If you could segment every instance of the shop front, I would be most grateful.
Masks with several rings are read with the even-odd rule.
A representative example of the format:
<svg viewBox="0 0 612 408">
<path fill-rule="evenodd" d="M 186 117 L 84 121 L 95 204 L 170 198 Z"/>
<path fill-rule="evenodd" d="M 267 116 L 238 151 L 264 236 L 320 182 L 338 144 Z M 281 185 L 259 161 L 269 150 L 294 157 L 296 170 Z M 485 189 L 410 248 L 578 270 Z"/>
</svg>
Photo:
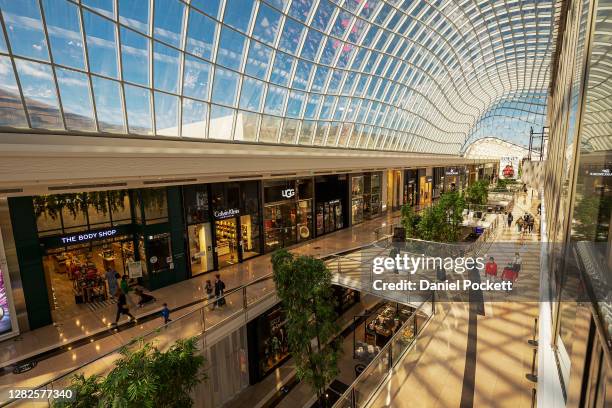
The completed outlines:
<svg viewBox="0 0 612 408">
<path fill-rule="evenodd" d="M 404 171 L 404 194 L 403 203 L 415 207 L 419 201 L 418 196 L 418 177 L 416 169 L 409 169 Z"/>
<path fill-rule="evenodd" d="M 255 384 L 261 381 L 279 365 L 286 361 L 289 357 L 288 339 L 286 329 L 286 318 L 280 302 L 279 303 L 249 322 L 247 326 L 249 381 L 251 385 Z"/>
<path fill-rule="evenodd" d="M 382 172 L 370 172 L 372 173 L 350 174 L 351 208 L 351 225 L 355 225 L 364 221 L 364 219 L 372 219 L 382 214 Z"/>
<path fill-rule="evenodd" d="M 346 227 L 348 223 L 347 217 L 348 175 L 327 175 L 315 177 L 315 210 L 316 236 L 320 236 Z"/>
<path fill-rule="evenodd" d="M 174 230 L 168 219 L 169 190 L 174 204 L 180 201 L 177 188 L 106 191 L 15 198 L 9 200 L 13 225 L 19 225 L 21 229 L 15 240 L 22 273 L 21 278 L 32 328 L 39 326 L 38 319 L 46 323 L 63 320 L 101 303 L 110 302 L 117 292 L 115 276 L 126 276 L 131 280 L 152 289 L 184 279 L 183 273 L 176 273 L 175 267 L 183 268 L 181 245 L 173 248 Z M 27 244 L 34 241 L 38 243 L 36 255 Z M 26 263 L 23 253 L 28 254 Z"/>
<path fill-rule="evenodd" d="M 445 167 L 444 187 L 444 191 L 459 191 L 461 188 L 461 182 L 460 167 Z"/>
<path fill-rule="evenodd" d="M 432 195 L 432 199 L 438 199 L 443 191 L 444 179 L 444 175 L 445 171 L 444 167 L 437 167 L 433 169 L 433 174 Z"/>
<path fill-rule="evenodd" d="M 402 190 L 402 170 L 394 170 L 387 171 L 387 208 L 392 210 L 396 210 L 400 208 L 402 204 L 403 197 Z"/>
<path fill-rule="evenodd" d="M 313 227 L 313 179 L 289 179 L 264 181 L 264 243 L 265 253 L 270 252 L 278 248 L 283 248 L 310 239 L 314 236 Z"/>
<path fill-rule="evenodd" d="M 215 269 L 215 259 L 213 235 L 213 220 L 211 215 L 209 197 L 209 185 L 193 185 L 183 187 L 183 199 L 186 225 L 187 225 L 188 248 L 190 261 L 190 268 L 191 276 L 196 276 L 211 271 Z"/>
<path fill-rule="evenodd" d="M 418 169 L 419 191 L 419 205 L 421 208 L 430 205 L 432 201 L 433 176 L 427 174 L 427 169 Z"/>
</svg>

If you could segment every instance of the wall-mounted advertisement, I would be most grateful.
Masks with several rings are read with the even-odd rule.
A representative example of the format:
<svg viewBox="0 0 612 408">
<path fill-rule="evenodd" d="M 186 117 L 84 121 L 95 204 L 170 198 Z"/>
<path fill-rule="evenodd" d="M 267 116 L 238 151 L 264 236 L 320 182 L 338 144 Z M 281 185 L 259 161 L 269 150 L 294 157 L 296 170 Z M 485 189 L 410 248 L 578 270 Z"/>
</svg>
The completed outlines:
<svg viewBox="0 0 612 408">
<path fill-rule="evenodd" d="M 14 336 L 18 334 L 17 323 L 15 317 L 15 312 L 12 300 L 12 294 L 7 264 L 1 230 L 0 231 L 0 340 Z"/>
<path fill-rule="evenodd" d="M 519 171 L 519 157 L 513 156 L 506 156 L 500 158 L 500 178 L 507 179 L 517 179 Z"/>
</svg>

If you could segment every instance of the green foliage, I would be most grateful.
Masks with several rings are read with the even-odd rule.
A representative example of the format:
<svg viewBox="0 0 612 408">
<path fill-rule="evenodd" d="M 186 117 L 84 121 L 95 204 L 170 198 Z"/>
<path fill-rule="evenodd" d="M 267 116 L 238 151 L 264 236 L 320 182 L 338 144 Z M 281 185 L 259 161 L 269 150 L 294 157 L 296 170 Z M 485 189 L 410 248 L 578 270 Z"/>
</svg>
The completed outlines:
<svg viewBox="0 0 612 408">
<path fill-rule="evenodd" d="M 401 208 L 401 224 L 404 228 L 406 233 L 406 237 L 413 237 L 416 235 L 417 231 L 418 217 L 415 213 L 411 205 L 409 204 L 404 204 Z"/>
<path fill-rule="evenodd" d="M 459 234 L 463 217 L 462 213 L 466 205 L 465 200 L 460 192 L 452 191 L 443 193 L 437 203 L 425 209 L 417 226 L 418 237 L 424 240 L 443 242 L 455 242 L 459 239 Z"/>
<path fill-rule="evenodd" d="M 487 204 L 488 200 L 488 183 L 484 180 L 478 180 L 473 183 L 467 188 L 466 193 L 466 201 L 473 204 L 478 204 L 483 205 Z"/>
<path fill-rule="evenodd" d="M 168 407 L 172 408 L 191 407 L 193 403 L 190 394 L 206 376 L 201 371 L 205 358 L 197 352 L 197 338 L 188 339 L 178 340 L 164 353 L 149 343 L 134 352 L 125 347 L 121 351 L 122 357 L 115 362 L 115 366 L 106 377 L 77 375 L 72 380 L 70 388 L 75 392 L 76 398 L 72 401 L 58 401 L 53 403 L 53 408 L 92 408 L 109 407 L 126 408 L 149 407 Z"/>
<path fill-rule="evenodd" d="M 106 214 L 110 211 L 117 211 L 125 208 L 125 198 L 128 194 L 128 190 L 117 190 L 115 191 L 100 191 L 81 193 L 71 193 L 47 195 L 35 196 L 33 199 L 35 213 L 37 217 L 44 215 L 55 220 L 65 208 L 72 216 L 76 218 L 78 213 L 86 213 L 91 205 L 98 213 Z"/>
<path fill-rule="evenodd" d="M 573 231 L 573 238 L 576 240 L 582 240 L 598 242 L 604 242 L 608 240 L 607 233 L 610 220 L 610 215 L 612 212 L 612 196 L 603 197 L 596 195 L 589 195 L 578 198 L 576 204 L 574 211 L 574 219 L 572 227 Z"/>
<path fill-rule="evenodd" d="M 289 349 L 296 364 L 298 378 L 307 382 L 319 398 L 323 397 L 328 383 L 338 375 L 339 344 L 333 340 L 339 329 L 336 323 L 336 315 L 331 280 L 331 273 L 323 261 L 307 256 L 295 256 L 284 249 L 275 252 L 272 257 L 273 273 L 278 295 L 282 301 L 287 320 L 287 329 Z"/>
</svg>

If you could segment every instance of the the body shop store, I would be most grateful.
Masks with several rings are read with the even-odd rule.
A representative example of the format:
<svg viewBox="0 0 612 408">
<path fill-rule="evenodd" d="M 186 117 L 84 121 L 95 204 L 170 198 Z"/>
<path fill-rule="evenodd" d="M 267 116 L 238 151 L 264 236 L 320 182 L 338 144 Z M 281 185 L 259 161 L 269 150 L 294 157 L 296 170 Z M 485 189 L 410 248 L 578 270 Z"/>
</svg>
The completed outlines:
<svg viewBox="0 0 612 408">
<path fill-rule="evenodd" d="M 264 181 L 264 223 L 265 253 L 313 238 L 313 179 L 292 179 L 290 180 L 274 180 Z"/>
</svg>

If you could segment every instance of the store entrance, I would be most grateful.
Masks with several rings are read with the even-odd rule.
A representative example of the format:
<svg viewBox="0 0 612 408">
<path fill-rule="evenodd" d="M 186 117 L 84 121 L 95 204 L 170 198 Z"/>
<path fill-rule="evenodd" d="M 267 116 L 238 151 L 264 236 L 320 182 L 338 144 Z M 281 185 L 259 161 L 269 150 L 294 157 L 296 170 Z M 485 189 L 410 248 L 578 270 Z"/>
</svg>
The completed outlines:
<svg viewBox="0 0 612 408">
<path fill-rule="evenodd" d="M 134 245 L 132 240 L 127 236 L 125 240 L 113 242 L 98 242 L 74 245 L 60 248 L 48 249 L 43 257 L 43 264 L 47 286 L 49 301 L 52 311 L 53 321 L 63 321 L 79 314 L 86 308 L 94 310 L 106 304 L 115 302 L 114 298 L 119 283 L 114 279 L 115 273 L 121 275 L 127 274 L 127 264 L 134 259 Z"/>
<path fill-rule="evenodd" d="M 239 239 L 239 223 L 237 217 L 220 220 L 215 221 L 215 228 L 217 255 L 218 267 L 220 268 L 240 262 Z"/>
</svg>

